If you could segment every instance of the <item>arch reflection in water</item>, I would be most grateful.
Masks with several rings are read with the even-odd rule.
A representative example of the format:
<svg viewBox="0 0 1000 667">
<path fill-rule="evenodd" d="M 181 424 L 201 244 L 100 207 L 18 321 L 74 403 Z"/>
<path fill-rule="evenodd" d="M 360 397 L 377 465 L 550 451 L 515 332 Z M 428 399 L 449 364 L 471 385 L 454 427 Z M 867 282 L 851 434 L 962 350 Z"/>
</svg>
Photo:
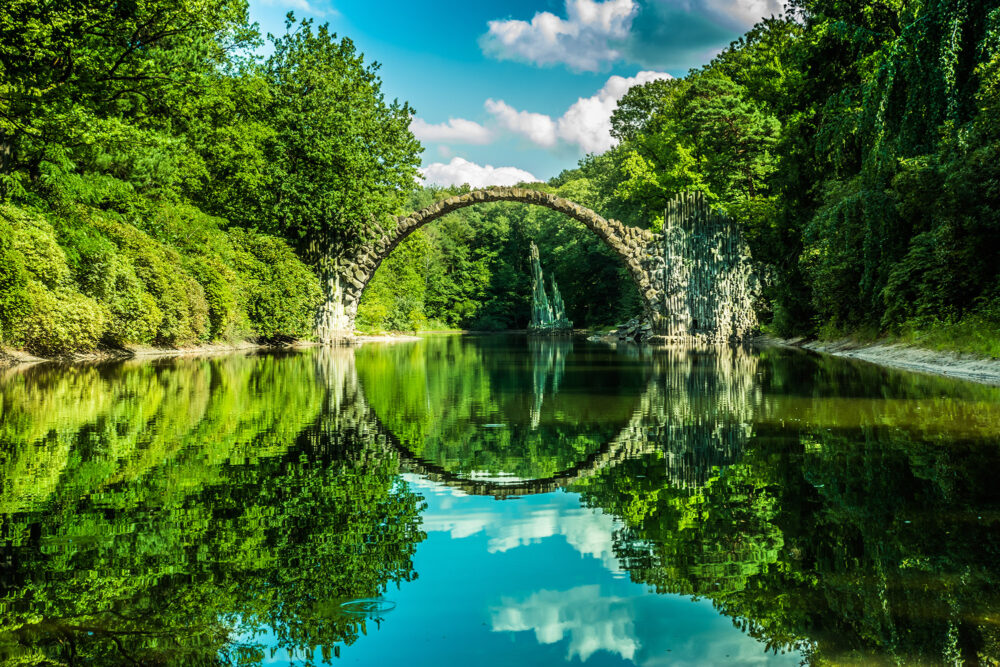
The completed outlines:
<svg viewBox="0 0 1000 667">
<path fill-rule="evenodd" d="M 615 533 L 615 553 L 634 580 L 650 585 L 658 592 L 705 597 L 752 636 L 772 647 L 800 649 L 814 663 L 942 663 L 991 664 L 1000 658 L 1000 637 L 992 620 L 1000 607 L 997 593 L 1000 495 L 991 473 L 1000 463 L 1000 390 L 885 370 L 872 366 L 786 351 L 765 350 L 729 382 L 734 389 L 718 396 L 751 427 L 735 459 L 688 487 L 654 454 L 622 463 L 575 487 L 586 503 L 623 518 L 625 526 Z M 702 406 L 694 414 L 711 413 L 711 406 Z"/>
</svg>

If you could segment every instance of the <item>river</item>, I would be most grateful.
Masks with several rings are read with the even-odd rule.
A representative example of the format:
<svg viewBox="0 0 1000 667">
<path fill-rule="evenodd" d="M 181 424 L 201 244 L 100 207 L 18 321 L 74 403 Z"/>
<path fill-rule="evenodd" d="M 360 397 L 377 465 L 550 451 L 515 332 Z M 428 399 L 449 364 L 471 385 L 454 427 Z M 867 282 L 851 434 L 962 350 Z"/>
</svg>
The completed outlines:
<svg viewBox="0 0 1000 667">
<path fill-rule="evenodd" d="M 0 373 L 0 660 L 3 664 L 158 665 L 238 664 L 519 665 L 996 664 L 1000 648 L 1000 388 L 885 369 L 864 363 L 782 348 L 652 348 L 516 336 L 432 336 L 410 343 L 89 365 L 43 365 Z"/>
</svg>

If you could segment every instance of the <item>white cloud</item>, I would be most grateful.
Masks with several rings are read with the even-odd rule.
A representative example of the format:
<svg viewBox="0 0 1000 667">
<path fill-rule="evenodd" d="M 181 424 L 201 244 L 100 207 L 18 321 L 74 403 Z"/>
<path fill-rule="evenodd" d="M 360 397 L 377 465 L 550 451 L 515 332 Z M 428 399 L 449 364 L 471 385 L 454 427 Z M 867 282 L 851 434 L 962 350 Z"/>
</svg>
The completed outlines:
<svg viewBox="0 0 1000 667">
<path fill-rule="evenodd" d="M 521 182 L 538 182 L 537 178 L 529 172 L 513 167 L 494 167 L 490 165 L 482 166 L 459 157 L 455 157 L 448 163 L 435 163 L 419 170 L 428 183 L 443 186 L 461 185 L 466 183 L 473 187 L 484 187 L 492 185 L 507 186 L 514 185 Z"/>
<path fill-rule="evenodd" d="M 540 507 L 518 507 L 518 512 L 513 516 L 502 513 L 503 507 L 498 505 L 491 506 L 491 510 L 476 510 L 464 507 L 451 511 L 442 504 L 441 510 L 424 512 L 422 529 L 428 532 L 446 532 L 455 540 L 483 533 L 488 537 L 488 553 L 501 553 L 540 542 L 553 537 L 562 537 L 577 553 L 599 560 L 609 572 L 620 576 L 623 572 L 613 550 L 613 534 L 622 525 L 614 517 L 599 510 L 580 507 L 575 495 L 554 495 L 550 502 Z M 449 487 L 434 486 L 413 476 L 406 476 L 407 481 L 425 494 L 432 493 L 440 497 L 463 498 L 465 494 Z"/>
<path fill-rule="evenodd" d="M 704 7 L 711 14 L 728 23 L 737 29 L 746 30 L 763 18 L 782 14 L 784 7 L 784 0 L 704 0 Z"/>
<path fill-rule="evenodd" d="M 451 118 L 446 123 L 436 124 L 430 124 L 420 118 L 414 118 L 411 122 L 410 128 L 416 138 L 421 141 L 439 142 L 443 141 L 472 144 L 488 144 L 492 139 L 492 133 L 485 127 L 473 121 L 459 118 Z"/>
<path fill-rule="evenodd" d="M 540 590 L 521 602 L 504 597 L 502 606 L 492 609 L 492 631 L 497 632 L 514 632 L 533 631 L 538 642 L 542 644 L 551 644 L 562 641 L 567 634 L 569 638 L 566 660 L 570 661 L 577 656 L 584 663 L 597 651 L 604 651 L 621 656 L 625 660 L 633 661 L 641 645 L 636 635 L 631 606 L 627 600 L 614 596 L 602 596 L 599 586 L 590 584 L 563 591 Z"/>
<path fill-rule="evenodd" d="M 638 3 L 633 0 L 565 0 L 566 18 L 561 18 L 549 12 L 537 12 L 530 22 L 519 20 L 497 20 L 488 22 L 489 30 L 479 41 L 484 52 L 499 59 L 509 59 L 541 65 L 564 64 L 577 71 L 595 71 L 623 57 L 618 44 L 628 37 L 632 22 L 639 9 Z"/>
<path fill-rule="evenodd" d="M 698 602 L 678 596 L 642 595 L 619 587 L 615 595 L 600 585 L 589 584 L 563 590 L 539 590 L 521 598 L 502 596 L 499 604 L 491 608 L 491 628 L 493 632 L 532 632 L 539 643 L 547 645 L 566 641 L 566 660 L 585 662 L 596 653 L 604 651 L 641 667 L 692 667 L 717 664 L 760 665 L 773 663 L 789 665 L 801 664 L 801 655 L 794 651 L 778 655 L 765 651 L 763 646 L 734 627 L 730 619 L 717 613 L 708 599 Z"/>
<path fill-rule="evenodd" d="M 501 100 L 488 99 L 485 104 L 486 110 L 495 117 L 504 128 L 526 137 L 535 144 L 545 147 L 553 147 L 557 141 L 556 124 L 549 115 L 522 111 L 518 111 Z"/>
<path fill-rule="evenodd" d="M 615 143 L 611 135 L 611 117 L 619 101 L 631 87 L 656 80 L 672 78 L 669 74 L 651 71 L 643 71 L 632 77 L 611 76 L 597 94 L 589 98 L 579 98 L 558 121 L 559 135 L 565 141 L 579 145 L 585 152 L 603 152 L 611 148 Z"/>
<path fill-rule="evenodd" d="M 609 149 L 615 144 L 611 134 L 611 116 L 621 98 L 632 87 L 656 80 L 673 78 L 667 73 L 651 71 L 643 71 L 632 77 L 611 76 L 604 85 L 594 96 L 579 99 L 556 121 L 547 115 L 517 110 L 503 101 L 487 100 L 485 107 L 488 112 L 494 115 L 502 126 L 527 138 L 539 146 L 550 148 L 560 140 L 577 146 L 584 152 L 600 153 Z"/>
</svg>

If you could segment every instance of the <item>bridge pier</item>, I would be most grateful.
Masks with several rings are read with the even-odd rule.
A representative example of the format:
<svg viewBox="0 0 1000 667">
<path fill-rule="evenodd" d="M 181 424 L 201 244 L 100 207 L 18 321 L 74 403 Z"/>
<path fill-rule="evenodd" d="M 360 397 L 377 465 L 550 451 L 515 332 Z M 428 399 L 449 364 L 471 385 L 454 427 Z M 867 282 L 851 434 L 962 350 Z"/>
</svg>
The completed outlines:
<svg viewBox="0 0 1000 667">
<path fill-rule="evenodd" d="M 345 292 L 341 283 L 342 279 L 338 274 L 328 278 L 324 290 L 327 296 L 317 315 L 316 331 L 318 340 L 322 345 L 333 345 L 348 341 L 354 336 L 356 315 L 358 302 L 356 300 L 348 304 Z"/>
</svg>

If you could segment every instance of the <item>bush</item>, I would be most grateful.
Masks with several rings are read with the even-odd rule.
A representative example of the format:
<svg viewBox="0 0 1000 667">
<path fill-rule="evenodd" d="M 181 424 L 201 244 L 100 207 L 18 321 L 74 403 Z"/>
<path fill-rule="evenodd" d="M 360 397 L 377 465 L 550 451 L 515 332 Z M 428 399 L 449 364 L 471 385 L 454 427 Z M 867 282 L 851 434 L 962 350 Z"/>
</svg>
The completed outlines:
<svg viewBox="0 0 1000 667">
<path fill-rule="evenodd" d="M 94 350 L 101 339 L 105 329 L 105 312 L 94 299 L 67 289 L 52 291 L 37 282 L 32 282 L 28 285 L 27 313 L 13 325 L 12 338 L 14 343 L 32 353 L 45 356 L 60 355 L 78 351 Z"/>
<path fill-rule="evenodd" d="M 124 223 L 112 216 L 95 214 L 91 216 L 93 226 L 116 243 L 120 254 L 134 269 L 135 274 L 145 289 L 153 298 L 162 315 L 152 340 L 154 344 L 174 346 L 190 344 L 208 340 L 210 336 L 209 309 L 204 290 L 197 280 L 182 268 L 180 255 L 131 225 Z"/>
<path fill-rule="evenodd" d="M 12 227 L 4 218 L 0 216 L 0 343 L 7 342 L 12 323 L 17 321 L 22 316 L 26 309 L 27 297 L 28 274 L 24 266 L 23 256 L 13 248 L 13 240 L 14 232 Z"/>
<path fill-rule="evenodd" d="M 107 318 L 104 343 L 112 346 L 123 347 L 130 343 L 147 344 L 152 342 L 163 320 L 163 314 L 152 295 L 147 292 L 129 262 L 120 254 L 116 245 L 83 220 L 76 220 L 71 223 L 64 223 L 60 232 L 60 240 L 75 281 L 81 292 L 95 299 L 104 306 Z"/>
<path fill-rule="evenodd" d="M 510 328 L 510 323 L 505 319 L 490 315 L 485 315 L 478 318 L 471 323 L 470 329 L 476 331 L 503 331 Z"/>
<path fill-rule="evenodd" d="M 285 242 L 277 238 L 242 229 L 234 228 L 227 233 L 235 251 L 235 267 L 246 287 L 245 304 L 251 327 L 257 335 L 266 340 L 299 339 L 311 337 L 314 330 L 315 316 L 322 298 L 318 279 L 307 266 L 300 261 Z"/>
<path fill-rule="evenodd" d="M 58 243 L 55 231 L 50 223 L 40 215 L 30 213 L 25 210 L 7 206 L 2 208 L 2 217 L 8 221 L 12 232 L 10 236 L 12 250 L 21 255 L 24 266 L 32 277 L 50 289 L 55 289 L 70 284 L 70 272 L 64 252 Z"/>
<path fill-rule="evenodd" d="M 189 206 L 165 205 L 140 222 L 150 234 L 125 221 L 117 214 L 83 207 L 67 208 L 40 214 L 9 206 L 0 209 L 0 339 L 45 356 L 92 349 L 99 343 L 120 347 L 135 343 L 177 346 L 222 338 L 231 340 L 252 335 L 269 341 L 302 338 L 312 335 L 315 313 L 321 298 L 318 280 L 281 239 L 241 230 L 222 231 L 220 221 Z"/>
</svg>

